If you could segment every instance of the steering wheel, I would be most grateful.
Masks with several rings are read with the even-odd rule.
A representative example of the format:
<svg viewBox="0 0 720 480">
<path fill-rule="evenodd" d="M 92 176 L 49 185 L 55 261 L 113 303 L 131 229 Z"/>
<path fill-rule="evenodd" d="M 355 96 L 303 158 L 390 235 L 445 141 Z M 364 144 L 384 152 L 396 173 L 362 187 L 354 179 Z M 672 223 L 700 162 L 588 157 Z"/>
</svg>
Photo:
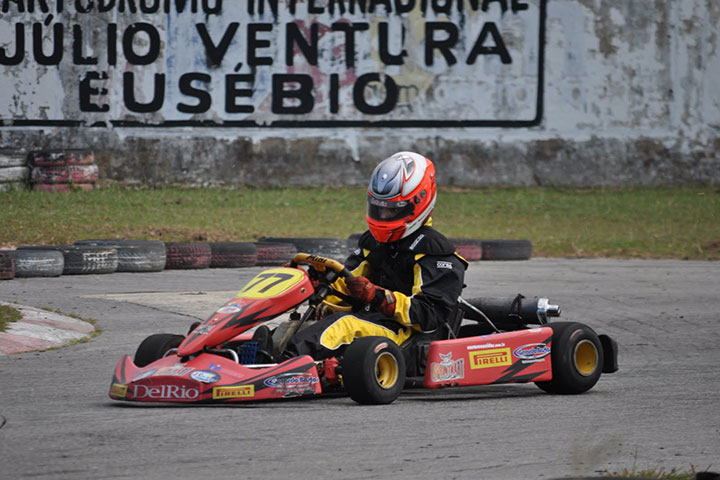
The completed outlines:
<svg viewBox="0 0 720 480">
<path fill-rule="evenodd" d="M 343 264 L 335 260 L 311 254 L 303 253 L 297 253 L 290 263 L 290 267 L 294 268 L 301 264 L 306 264 L 310 266 L 315 270 L 319 272 L 325 272 L 329 269 L 337 275 L 335 279 L 341 276 L 345 278 L 353 277 L 352 275 Z"/>
</svg>

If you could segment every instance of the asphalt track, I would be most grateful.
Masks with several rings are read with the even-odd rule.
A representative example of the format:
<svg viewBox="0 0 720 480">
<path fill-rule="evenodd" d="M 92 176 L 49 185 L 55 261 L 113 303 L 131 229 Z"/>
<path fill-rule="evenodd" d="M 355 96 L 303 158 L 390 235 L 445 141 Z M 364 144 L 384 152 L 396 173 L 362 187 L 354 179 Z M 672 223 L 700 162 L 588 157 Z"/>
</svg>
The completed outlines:
<svg viewBox="0 0 720 480">
<path fill-rule="evenodd" d="M 564 319 L 581 321 L 616 338 L 620 345 L 620 372 L 602 377 L 592 392 L 578 396 L 552 396 L 529 384 L 431 391 L 407 390 L 392 406 L 358 406 L 346 397 L 339 397 L 215 407 L 135 406 L 111 401 L 107 395 L 113 368 L 123 352 L 132 353 L 145 336 L 159 332 L 184 333 L 191 322 L 212 312 L 261 268 L 204 270 L 23 279 L 0 282 L 0 299 L 96 319 L 103 333 L 89 342 L 57 350 L 0 357 L 0 478 L 89 478 L 391 478 L 545 479 L 647 468 L 720 470 L 720 287 L 720 262 L 533 259 L 526 262 L 481 262 L 470 265 L 465 297 L 516 294 L 548 296 L 562 306 Z"/>
</svg>

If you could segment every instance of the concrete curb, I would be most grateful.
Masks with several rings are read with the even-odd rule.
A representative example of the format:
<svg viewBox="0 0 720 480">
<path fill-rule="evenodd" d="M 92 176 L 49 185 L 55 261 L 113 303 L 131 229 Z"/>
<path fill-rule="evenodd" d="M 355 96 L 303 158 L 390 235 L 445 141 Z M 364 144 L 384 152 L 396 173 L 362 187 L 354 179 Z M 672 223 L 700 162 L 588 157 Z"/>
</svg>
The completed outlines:
<svg viewBox="0 0 720 480">
<path fill-rule="evenodd" d="M 0 355 L 4 355 L 45 349 L 62 346 L 74 340 L 84 339 L 95 332 L 95 327 L 87 322 L 52 312 L 30 307 L 0 301 L 0 304 L 10 306 L 19 310 L 22 314 L 22 319 L 9 324 L 6 332 L 0 332 Z"/>
</svg>

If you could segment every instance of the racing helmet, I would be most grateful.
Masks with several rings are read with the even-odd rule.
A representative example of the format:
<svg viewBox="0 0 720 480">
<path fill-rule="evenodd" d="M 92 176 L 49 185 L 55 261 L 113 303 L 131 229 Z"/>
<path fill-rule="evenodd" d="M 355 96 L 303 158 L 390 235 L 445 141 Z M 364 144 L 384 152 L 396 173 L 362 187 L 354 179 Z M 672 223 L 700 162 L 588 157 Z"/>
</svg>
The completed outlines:
<svg viewBox="0 0 720 480">
<path fill-rule="evenodd" d="M 433 163 L 427 158 L 415 152 L 397 152 L 381 162 L 375 169 L 371 177 L 368 190 L 368 207 L 366 219 L 371 233 L 378 242 L 385 243 L 397 241 L 410 235 L 424 224 L 432 213 L 436 199 L 435 169 Z"/>
</svg>

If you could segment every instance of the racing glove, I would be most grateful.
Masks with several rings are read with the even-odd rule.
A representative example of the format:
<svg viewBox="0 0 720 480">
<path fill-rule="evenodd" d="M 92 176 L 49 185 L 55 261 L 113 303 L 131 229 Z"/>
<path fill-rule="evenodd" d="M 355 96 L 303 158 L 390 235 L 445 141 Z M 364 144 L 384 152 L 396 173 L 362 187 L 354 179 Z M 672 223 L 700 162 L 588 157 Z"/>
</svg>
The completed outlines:
<svg viewBox="0 0 720 480">
<path fill-rule="evenodd" d="M 391 291 L 378 287 L 365 277 L 359 276 L 348 278 L 345 281 L 350 295 L 366 305 L 370 305 L 380 312 L 390 317 L 394 315 L 396 300 L 394 295 Z"/>
</svg>

